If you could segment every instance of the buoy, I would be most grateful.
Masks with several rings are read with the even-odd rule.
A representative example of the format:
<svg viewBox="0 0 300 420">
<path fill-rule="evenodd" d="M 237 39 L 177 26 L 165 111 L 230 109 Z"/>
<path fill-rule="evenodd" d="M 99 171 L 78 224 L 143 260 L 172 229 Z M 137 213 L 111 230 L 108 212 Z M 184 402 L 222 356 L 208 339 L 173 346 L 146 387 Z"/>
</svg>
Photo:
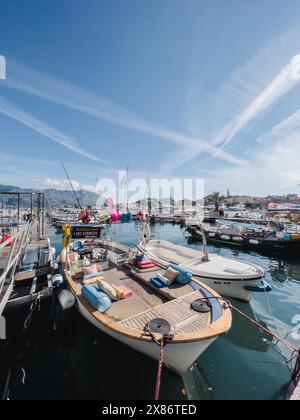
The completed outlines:
<svg viewBox="0 0 300 420">
<path fill-rule="evenodd" d="M 65 290 L 61 291 L 58 297 L 60 304 L 63 310 L 66 310 L 72 308 L 75 304 L 75 298 L 73 294 L 69 291 L 68 290 Z"/>
<path fill-rule="evenodd" d="M 54 287 L 60 287 L 64 282 L 62 275 L 58 274 L 57 274 L 55 275 L 54 275 L 52 279 L 52 283 Z"/>
</svg>

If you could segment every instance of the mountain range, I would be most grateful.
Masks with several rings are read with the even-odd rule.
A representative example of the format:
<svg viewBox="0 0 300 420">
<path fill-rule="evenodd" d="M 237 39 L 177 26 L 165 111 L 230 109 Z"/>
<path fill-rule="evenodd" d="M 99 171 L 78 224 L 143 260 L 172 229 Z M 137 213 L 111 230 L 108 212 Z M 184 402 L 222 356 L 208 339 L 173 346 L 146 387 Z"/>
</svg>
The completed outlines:
<svg viewBox="0 0 300 420">
<path fill-rule="evenodd" d="M 4 185 L 0 185 L 0 192 L 11 193 L 45 193 L 45 202 L 46 206 L 57 206 L 74 205 L 78 203 L 72 191 L 68 190 L 46 189 L 44 190 L 26 189 L 14 186 Z M 95 193 L 83 190 L 77 190 L 76 194 L 79 200 L 82 205 L 89 205 L 94 206 L 99 196 Z M 13 195 L 1 196 L 0 194 L 0 206 L 3 199 L 4 199 L 4 203 L 8 203 L 10 205 L 15 205 L 16 199 Z M 25 196 L 21 198 L 20 202 L 22 206 L 28 206 L 31 200 L 29 196 L 27 197 Z"/>
</svg>

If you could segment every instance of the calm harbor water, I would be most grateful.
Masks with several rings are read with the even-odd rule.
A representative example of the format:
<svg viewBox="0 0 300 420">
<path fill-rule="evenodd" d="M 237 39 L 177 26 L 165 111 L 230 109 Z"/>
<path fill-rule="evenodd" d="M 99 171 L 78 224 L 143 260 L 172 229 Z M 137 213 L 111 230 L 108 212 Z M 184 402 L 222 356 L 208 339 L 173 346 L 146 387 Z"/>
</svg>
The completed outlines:
<svg viewBox="0 0 300 420">
<path fill-rule="evenodd" d="M 42 326 L 35 326 L 35 334 L 45 336 L 50 344 L 41 350 L 36 350 L 36 356 L 25 363 L 27 376 L 26 385 L 19 385 L 21 372 L 15 372 L 15 385 L 11 387 L 12 397 L 21 398 L 125 399 L 152 399 L 155 385 L 157 364 L 98 331 L 80 316 L 75 309 L 63 314 L 57 333 L 51 333 Z M 202 400 L 225 399 L 285 399 L 291 389 L 291 371 L 286 362 L 292 355 L 285 348 L 277 347 L 267 335 L 235 313 L 231 331 L 224 338 L 217 340 L 186 374 L 183 379 L 165 370 L 163 376 L 161 399 L 184 400 L 183 389 L 185 389 L 189 398 Z M 210 247 L 210 252 L 241 259 L 259 264 L 267 271 L 267 280 L 274 290 L 267 297 L 264 293 L 256 295 L 250 305 L 233 301 L 234 305 L 273 330 L 277 329 L 281 335 L 294 342 L 290 332 L 294 327 L 293 318 L 300 314 L 300 262 L 274 259 L 224 248 Z M 177 225 L 157 225 L 152 227 L 152 235 L 201 250 L 202 244 L 185 237 L 184 229 Z M 104 234 L 133 246 L 137 242 L 139 230 L 138 224 L 112 226 Z M 61 248 L 61 235 L 56 232 L 55 228 L 50 227 L 48 232 L 53 246 L 60 252 Z M 36 386 L 43 377 L 44 388 Z M 44 341 L 33 337 L 34 343 Z"/>
</svg>

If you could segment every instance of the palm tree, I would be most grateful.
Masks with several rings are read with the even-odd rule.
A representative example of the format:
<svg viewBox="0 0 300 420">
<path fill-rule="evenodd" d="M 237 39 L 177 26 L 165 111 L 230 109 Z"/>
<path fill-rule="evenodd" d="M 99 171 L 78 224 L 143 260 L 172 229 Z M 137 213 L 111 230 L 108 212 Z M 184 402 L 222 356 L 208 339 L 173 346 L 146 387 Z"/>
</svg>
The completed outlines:
<svg viewBox="0 0 300 420">
<path fill-rule="evenodd" d="M 215 205 L 215 211 L 218 212 L 220 207 L 220 206 L 225 199 L 225 197 L 219 192 L 214 192 L 207 197 L 207 202 Z"/>
</svg>

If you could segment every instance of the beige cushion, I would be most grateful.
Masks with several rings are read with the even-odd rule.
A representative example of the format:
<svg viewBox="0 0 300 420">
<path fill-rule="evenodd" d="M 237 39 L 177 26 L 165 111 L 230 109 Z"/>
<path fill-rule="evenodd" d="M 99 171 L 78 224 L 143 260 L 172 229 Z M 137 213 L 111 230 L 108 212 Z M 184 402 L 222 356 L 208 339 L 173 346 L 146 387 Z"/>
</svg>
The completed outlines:
<svg viewBox="0 0 300 420">
<path fill-rule="evenodd" d="M 97 283 L 98 286 L 100 290 L 101 290 L 109 296 L 111 300 L 115 301 L 119 300 L 119 296 L 114 287 L 113 287 L 103 280 L 98 280 Z"/>
<path fill-rule="evenodd" d="M 118 287 L 114 284 L 111 285 L 111 286 L 114 290 L 118 298 L 117 300 L 120 300 L 124 298 L 124 292 Z"/>
<path fill-rule="evenodd" d="M 163 275 L 163 277 L 167 280 L 166 285 L 169 286 L 173 283 L 175 282 L 176 278 L 177 278 L 179 273 L 175 270 L 171 268 L 168 268 Z"/>
</svg>

